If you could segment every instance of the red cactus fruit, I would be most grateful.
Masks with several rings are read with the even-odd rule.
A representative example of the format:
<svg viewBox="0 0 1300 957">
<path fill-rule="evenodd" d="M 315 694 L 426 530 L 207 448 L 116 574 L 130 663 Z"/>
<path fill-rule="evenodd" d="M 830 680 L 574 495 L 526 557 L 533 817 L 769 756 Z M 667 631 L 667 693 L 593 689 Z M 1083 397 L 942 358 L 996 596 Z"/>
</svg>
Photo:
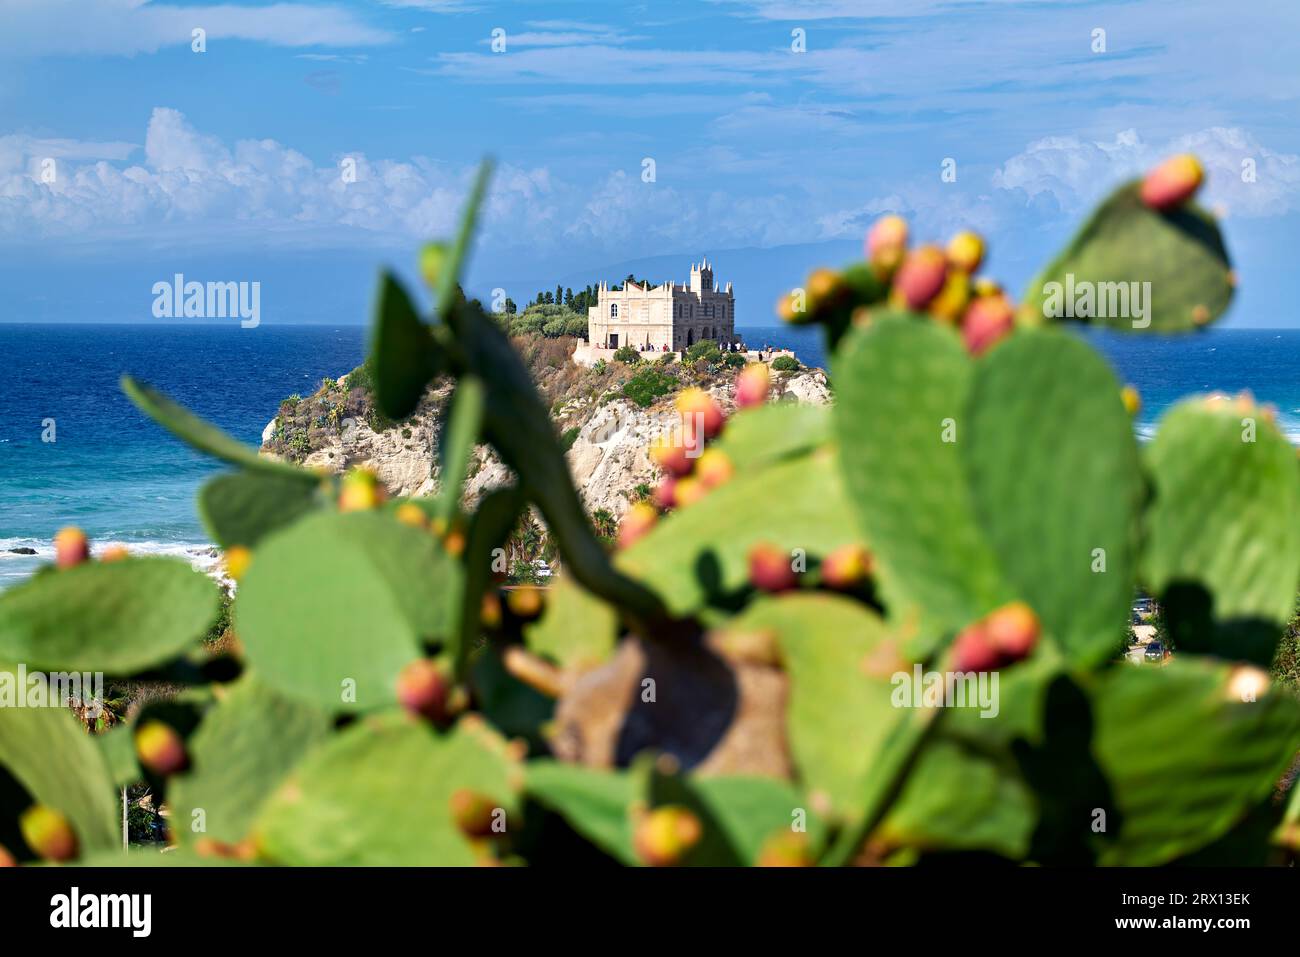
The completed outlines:
<svg viewBox="0 0 1300 957">
<path fill-rule="evenodd" d="M 735 468 L 729 456 L 719 449 L 709 448 L 702 453 L 696 464 L 694 475 L 706 488 L 713 489 L 725 483 L 734 476 Z"/>
<path fill-rule="evenodd" d="M 87 561 L 89 557 L 89 542 L 84 532 L 76 527 L 69 526 L 62 529 L 55 535 L 54 540 L 56 555 L 56 565 L 60 568 L 69 568 Z"/>
<path fill-rule="evenodd" d="M 738 408 L 743 408 L 760 405 L 766 402 L 770 387 L 770 371 L 765 363 L 758 362 L 747 365 L 737 376 L 735 388 L 735 403 Z"/>
<path fill-rule="evenodd" d="M 810 867 L 815 864 L 806 834 L 787 830 L 783 830 L 766 838 L 756 859 L 757 867 Z"/>
<path fill-rule="evenodd" d="M 1159 211 L 1167 211 L 1181 205 L 1192 197 L 1204 181 L 1204 170 L 1197 157 L 1191 154 L 1181 154 L 1164 161 L 1147 175 L 1141 184 L 1140 195 L 1143 203 L 1150 208 Z"/>
<path fill-rule="evenodd" d="M 428 659 L 417 659 L 404 667 L 397 678 L 396 689 L 398 700 L 403 709 L 438 723 L 447 718 L 447 701 L 450 689 L 449 683 L 435 662 Z"/>
<path fill-rule="evenodd" d="M 121 544 L 113 544 L 104 548 L 99 555 L 99 560 L 103 562 L 112 562 L 124 560 L 129 557 L 129 552 L 126 546 Z"/>
<path fill-rule="evenodd" d="M 1015 322 L 1014 310 L 1010 302 L 1002 295 L 977 297 L 967 308 L 962 321 L 962 336 L 968 351 L 973 355 L 981 355 L 1013 330 Z"/>
<path fill-rule="evenodd" d="M 375 508 L 385 500 L 386 494 L 376 475 L 367 469 L 353 469 L 343 478 L 338 503 L 339 509 L 344 512 L 367 510 Z"/>
<path fill-rule="evenodd" d="M 645 535 L 658 523 L 658 513 L 654 506 L 646 502 L 637 502 L 630 507 L 624 515 L 618 530 L 617 543 L 619 548 L 627 548 Z"/>
<path fill-rule="evenodd" d="M 708 494 L 709 489 L 699 478 L 692 476 L 677 479 L 674 491 L 675 504 L 679 508 L 689 507 L 702 499 Z"/>
<path fill-rule="evenodd" d="M 832 588 L 843 590 L 853 589 L 864 583 L 872 572 L 873 562 L 871 554 L 862 546 L 855 544 L 849 544 L 835 549 L 826 555 L 821 564 L 821 578 L 823 583 Z"/>
<path fill-rule="evenodd" d="M 891 260 L 896 265 L 907 245 L 908 239 L 908 227 L 906 221 L 900 216 L 891 214 L 882 217 L 873 224 L 866 237 L 866 258 L 874 264 L 880 263 L 884 260 Z"/>
<path fill-rule="evenodd" d="M 495 591 L 484 592 L 481 603 L 480 620 L 484 627 L 491 629 L 495 629 L 500 626 L 502 619 L 502 608 L 499 595 Z"/>
<path fill-rule="evenodd" d="M 994 670 L 1000 664 L 1000 655 L 981 623 L 964 628 L 956 637 L 953 648 L 953 669 L 958 672 L 985 672 Z"/>
<path fill-rule="evenodd" d="M 690 387 L 680 392 L 675 401 L 675 407 L 684 420 L 683 431 L 690 435 L 697 424 L 702 426 L 704 438 L 713 438 L 721 432 L 725 420 L 723 411 L 720 405 L 702 389 L 698 387 Z"/>
<path fill-rule="evenodd" d="M 411 502 L 405 502 L 398 506 L 394 513 L 395 518 L 402 523 L 417 528 L 427 528 L 429 524 L 428 516 L 423 509 Z"/>
<path fill-rule="evenodd" d="M 665 510 L 674 507 L 676 503 L 675 488 L 678 480 L 670 475 L 665 475 L 660 481 L 654 490 L 653 495 L 654 504 Z"/>
<path fill-rule="evenodd" d="M 32 851 L 43 859 L 62 862 L 75 858 L 78 851 L 78 839 L 66 816 L 54 809 L 40 804 L 31 807 L 22 813 L 19 820 L 20 832 Z"/>
<path fill-rule="evenodd" d="M 498 806 L 492 799 L 468 789 L 463 788 L 455 791 L 449 801 L 452 818 L 459 830 L 469 838 L 483 838 L 491 835 L 495 812 Z"/>
<path fill-rule="evenodd" d="M 1041 632 L 1041 624 L 1036 614 L 1026 603 L 1017 601 L 1001 606 L 985 618 L 983 624 L 985 634 L 996 650 L 1007 660 L 1017 661 L 1026 657 L 1038 642 Z"/>
<path fill-rule="evenodd" d="M 184 769 L 188 763 L 184 744 L 179 734 L 169 725 L 159 720 L 146 720 L 135 732 L 135 749 L 141 765 L 154 774 L 165 777 L 176 773 Z"/>
<path fill-rule="evenodd" d="M 947 273 L 947 258 L 941 250 L 933 246 L 923 246 L 907 256 L 894 276 L 891 297 L 895 304 L 915 310 L 924 309 L 939 293 L 943 287 Z"/>
<path fill-rule="evenodd" d="M 680 477 L 689 474 L 694 465 L 695 459 L 692 455 L 692 449 L 683 444 L 677 443 L 665 437 L 653 443 L 650 450 L 650 458 L 658 466 L 672 476 Z"/>
<path fill-rule="evenodd" d="M 0 868 L 11 867 L 17 867 L 17 861 L 4 845 L 0 845 Z"/>
<path fill-rule="evenodd" d="M 946 251 L 949 263 L 955 268 L 969 275 L 975 274 L 982 262 L 985 251 L 983 240 L 979 235 L 971 231 L 963 231 L 954 236 L 950 242 Z"/>
<path fill-rule="evenodd" d="M 539 587 L 531 585 L 521 585 L 506 592 L 506 603 L 508 608 L 513 615 L 525 621 L 532 621 L 541 615 L 544 604 L 543 592 Z"/>
<path fill-rule="evenodd" d="M 637 824 L 633 837 L 634 848 L 639 858 L 648 865 L 658 867 L 678 865 L 701 838 L 703 830 L 699 820 L 691 811 L 679 806 L 667 805 L 646 813 Z"/>
<path fill-rule="evenodd" d="M 789 554 L 776 546 L 768 543 L 756 543 L 748 552 L 749 580 L 758 589 L 769 592 L 779 592 L 796 588 L 798 581 Z"/>
</svg>

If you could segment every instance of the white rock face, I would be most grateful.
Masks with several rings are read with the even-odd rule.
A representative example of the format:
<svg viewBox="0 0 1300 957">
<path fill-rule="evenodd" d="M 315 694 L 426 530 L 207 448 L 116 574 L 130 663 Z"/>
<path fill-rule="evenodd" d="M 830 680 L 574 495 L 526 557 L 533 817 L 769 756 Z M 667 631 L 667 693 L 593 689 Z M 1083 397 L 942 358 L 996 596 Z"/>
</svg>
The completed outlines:
<svg viewBox="0 0 1300 957">
<path fill-rule="evenodd" d="M 649 448 L 658 437 L 679 427 L 679 419 L 670 402 L 646 410 L 627 400 L 618 398 L 599 407 L 583 425 L 565 457 L 576 486 L 589 512 L 605 508 L 617 518 L 627 510 L 631 494 L 639 484 L 654 486 L 660 473 L 649 457 Z M 356 466 L 373 469 L 391 496 L 424 496 L 436 492 L 438 475 L 432 463 L 437 441 L 437 416 L 430 413 L 418 415 L 394 428 L 376 434 L 363 420 L 354 422 L 308 455 L 303 464 L 337 474 Z M 488 447 L 480 446 L 472 459 L 465 498 L 470 506 L 486 492 L 514 481 L 513 474 Z M 827 404 L 831 399 L 824 372 L 808 369 L 788 376 L 774 375 L 773 396 L 793 396 L 804 403 Z M 734 407 L 732 384 L 715 387 L 711 393 L 729 413 Z M 274 419 L 263 432 L 263 442 L 269 441 L 276 425 Z"/>
</svg>

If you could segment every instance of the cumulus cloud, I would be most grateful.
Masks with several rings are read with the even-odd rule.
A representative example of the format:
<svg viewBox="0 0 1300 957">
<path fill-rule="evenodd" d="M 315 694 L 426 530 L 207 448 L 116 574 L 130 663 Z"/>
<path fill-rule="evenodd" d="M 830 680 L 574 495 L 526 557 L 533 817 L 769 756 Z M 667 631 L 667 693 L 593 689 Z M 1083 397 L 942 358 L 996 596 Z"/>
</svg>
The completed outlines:
<svg viewBox="0 0 1300 957">
<path fill-rule="evenodd" d="M 1278 215 L 1300 209 L 1300 156 L 1270 150 L 1249 133 L 1238 128 L 1213 127 L 1157 144 L 1146 143 L 1135 129 L 1119 132 L 1111 142 L 1092 141 L 1073 136 L 1046 138 L 1030 143 L 1025 150 L 1006 161 L 992 176 L 995 187 L 1017 192 L 1031 200 L 1046 194 L 1064 210 L 1073 212 L 1092 204 L 1117 181 L 1141 174 L 1167 156 L 1190 151 L 1199 156 L 1208 171 L 1203 201 L 1218 208 L 1227 216 L 1260 217 Z"/>
<path fill-rule="evenodd" d="M 209 43 L 226 39 L 253 41 L 288 47 L 376 45 L 393 39 L 386 31 L 370 26 L 352 12 L 334 5 L 283 2 L 260 6 L 244 6 L 231 4 L 177 5 L 139 0 L 6 0 L 0 7 L 0 52 L 18 56 L 65 55 L 130 55 L 155 52 L 169 46 L 190 46 L 193 29 L 204 28 Z"/>
</svg>

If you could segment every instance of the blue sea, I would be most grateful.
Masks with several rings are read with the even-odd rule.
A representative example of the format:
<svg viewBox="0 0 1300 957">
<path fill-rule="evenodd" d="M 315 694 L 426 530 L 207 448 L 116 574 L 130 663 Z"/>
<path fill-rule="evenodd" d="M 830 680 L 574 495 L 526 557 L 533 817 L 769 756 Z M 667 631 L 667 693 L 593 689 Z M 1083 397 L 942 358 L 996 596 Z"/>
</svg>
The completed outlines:
<svg viewBox="0 0 1300 957">
<path fill-rule="evenodd" d="M 26 577 L 41 562 L 52 558 L 51 537 L 64 524 L 83 526 L 98 547 L 119 541 L 137 552 L 183 555 L 202 568 L 216 562 L 194 509 L 194 496 L 202 481 L 223 466 L 189 450 L 135 410 L 118 389 L 118 377 L 126 372 L 154 385 L 254 447 L 285 396 L 313 392 L 323 377 L 342 375 L 363 361 L 366 329 L 359 326 L 261 326 L 250 331 L 231 325 L 0 324 L 0 355 L 5 373 L 0 389 L 0 588 Z M 1258 399 L 1277 405 L 1280 424 L 1294 441 L 1300 439 L 1300 331 L 1216 330 L 1186 338 L 1088 333 L 1114 365 L 1120 379 L 1139 388 L 1143 401 L 1138 434 L 1149 437 L 1161 412 L 1183 394 L 1215 390 L 1251 390 Z M 784 327 L 750 327 L 740 330 L 750 346 L 791 347 L 806 365 L 826 367 L 817 331 Z M 35 548 L 37 556 L 14 555 L 12 548 Z M 52 418 L 55 442 L 41 440 Z"/>
</svg>

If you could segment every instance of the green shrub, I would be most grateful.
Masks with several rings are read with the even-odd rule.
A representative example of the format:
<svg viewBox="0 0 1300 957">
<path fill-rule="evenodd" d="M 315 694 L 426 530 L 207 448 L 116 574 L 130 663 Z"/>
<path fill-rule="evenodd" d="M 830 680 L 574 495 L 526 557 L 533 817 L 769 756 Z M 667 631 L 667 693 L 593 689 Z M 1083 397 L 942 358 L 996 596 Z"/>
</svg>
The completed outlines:
<svg viewBox="0 0 1300 957">
<path fill-rule="evenodd" d="M 716 341 L 710 340 L 703 340 L 688 347 L 683 362 L 693 363 L 704 359 L 712 365 L 721 362 L 722 354 Z"/>
<path fill-rule="evenodd" d="M 659 364 L 666 366 L 671 365 L 676 361 L 676 353 L 669 352 L 662 355 L 658 360 Z"/>
<path fill-rule="evenodd" d="M 623 385 L 622 392 L 623 396 L 631 400 L 641 407 L 649 407 L 658 398 L 675 390 L 678 384 L 677 379 L 669 373 L 653 366 L 648 366 L 639 371 Z"/>
<path fill-rule="evenodd" d="M 635 364 L 640 362 L 642 358 L 641 354 L 637 350 L 630 346 L 625 345 L 618 348 L 613 355 L 614 360 L 626 364 Z"/>
<path fill-rule="evenodd" d="M 796 372 L 800 370 L 801 366 L 799 362 L 794 357 L 787 355 L 778 355 L 771 363 L 772 370 L 778 372 Z"/>
<path fill-rule="evenodd" d="M 565 430 L 562 434 L 560 443 L 562 450 L 567 452 L 574 444 L 580 433 L 580 428 L 575 426 Z"/>
<path fill-rule="evenodd" d="M 723 360 L 724 366 L 728 368 L 742 368 L 747 364 L 747 360 L 744 355 L 737 353 L 727 353 Z"/>
</svg>

